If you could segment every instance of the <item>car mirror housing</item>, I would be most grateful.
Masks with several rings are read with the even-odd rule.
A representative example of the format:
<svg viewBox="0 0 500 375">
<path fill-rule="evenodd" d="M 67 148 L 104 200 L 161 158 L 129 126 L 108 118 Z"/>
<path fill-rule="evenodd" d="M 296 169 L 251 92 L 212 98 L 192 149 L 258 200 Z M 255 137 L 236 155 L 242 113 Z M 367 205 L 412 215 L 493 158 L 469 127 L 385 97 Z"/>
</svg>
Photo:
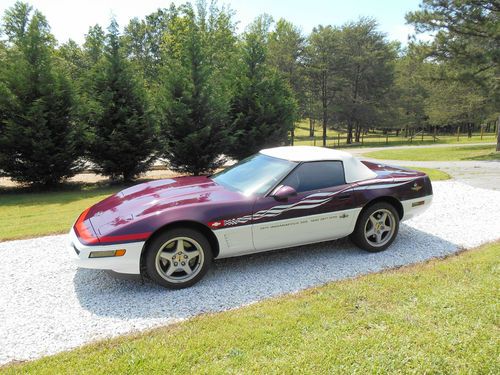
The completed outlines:
<svg viewBox="0 0 500 375">
<path fill-rule="evenodd" d="M 290 197 L 296 196 L 297 194 L 296 190 L 293 187 L 285 185 L 281 185 L 275 189 L 272 195 L 276 200 L 281 201 L 285 201 Z"/>
</svg>

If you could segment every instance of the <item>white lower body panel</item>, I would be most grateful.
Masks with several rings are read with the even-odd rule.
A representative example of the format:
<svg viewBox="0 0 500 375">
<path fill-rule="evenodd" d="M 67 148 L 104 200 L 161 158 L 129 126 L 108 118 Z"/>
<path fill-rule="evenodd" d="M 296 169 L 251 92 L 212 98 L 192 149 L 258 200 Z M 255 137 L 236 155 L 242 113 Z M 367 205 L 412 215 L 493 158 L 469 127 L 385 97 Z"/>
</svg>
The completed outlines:
<svg viewBox="0 0 500 375">
<path fill-rule="evenodd" d="M 424 212 L 430 207 L 434 195 L 430 195 L 419 198 L 401 201 L 403 207 L 404 213 L 403 217 L 403 221 L 414 217 L 419 215 Z"/>
<path fill-rule="evenodd" d="M 242 226 L 238 227 L 221 229 L 214 231 L 219 243 L 220 250 L 218 258 L 225 258 L 272 250 L 337 239 L 347 236 L 353 232 L 359 214 L 362 208 L 351 209 L 320 214 Z"/>
<path fill-rule="evenodd" d="M 119 273 L 132 274 L 140 274 L 140 258 L 144 242 L 137 242 L 121 244 L 92 246 L 83 245 L 78 239 L 73 229 L 70 230 L 69 237 L 68 251 L 72 259 L 77 266 L 83 268 L 111 270 Z M 115 257 L 89 258 L 90 252 L 101 251 L 119 250 L 123 249 L 127 250 L 123 256 Z M 78 250 L 79 254 L 75 251 Z"/>
</svg>

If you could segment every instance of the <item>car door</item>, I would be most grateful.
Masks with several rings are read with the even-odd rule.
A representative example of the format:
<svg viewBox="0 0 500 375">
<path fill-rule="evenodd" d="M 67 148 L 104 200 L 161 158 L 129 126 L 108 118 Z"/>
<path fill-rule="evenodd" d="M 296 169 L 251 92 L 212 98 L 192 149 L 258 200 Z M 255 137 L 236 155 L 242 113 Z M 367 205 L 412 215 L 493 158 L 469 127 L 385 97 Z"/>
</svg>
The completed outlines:
<svg viewBox="0 0 500 375">
<path fill-rule="evenodd" d="M 252 232 L 255 250 L 260 251 L 292 246 L 344 237 L 352 232 L 359 210 L 354 208 L 355 204 L 351 186 L 346 184 L 342 161 L 317 161 L 313 162 L 305 162 L 296 167 L 279 185 L 292 186 L 298 194 L 282 202 L 277 201 L 271 193 L 256 200 L 253 212 Z"/>
</svg>

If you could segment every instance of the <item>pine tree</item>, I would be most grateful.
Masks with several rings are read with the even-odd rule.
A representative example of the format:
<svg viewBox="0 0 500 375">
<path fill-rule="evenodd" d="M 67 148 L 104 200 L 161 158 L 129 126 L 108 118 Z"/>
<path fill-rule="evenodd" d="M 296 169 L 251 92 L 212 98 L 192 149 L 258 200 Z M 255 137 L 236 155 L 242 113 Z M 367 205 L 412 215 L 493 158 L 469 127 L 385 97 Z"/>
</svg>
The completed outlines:
<svg viewBox="0 0 500 375">
<path fill-rule="evenodd" d="M 63 180 L 76 174 L 83 165 L 79 160 L 83 150 L 83 135 L 76 123 L 74 115 L 74 94 L 69 80 L 54 57 L 54 41 L 45 18 L 39 11 L 32 12 L 31 6 L 18 2 L 5 13 L 3 29 L 8 39 L 8 48 L 5 52 L 0 71 L 0 172 L 18 182 L 48 186 L 56 184 Z"/>
<path fill-rule="evenodd" d="M 266 62 L 266 52 L 265 37 L 260 31 L 251 31 L 245 35 L 242 51 L 244 65 L 239 78 L 236 94 L 232 102 L 231 111 L 231 146 L 228 154 L 237 159 L 242 159 L 266 147 L 277 146 L 286 144 L 289 132 L 292 128 L 297 105 L 293 98 L 293 94 L 283 77 L 269 67 Z"/>
<path fill-rule="evenodd" d="M 121 178 L 125 181 L 129 181 L 149 168 L 154 160 L 155 156 L 156 137 L 155 129 L 148 106 L 146 93 L 143 86 L 130 67 L 129 62 L 125 59 L 120 40 L 117 22 L 112 20 L 107 37 L 104 56 L 98 60 L 91 85 L 95 88 L 93 103 L 87 106 L 91 108 L 90 116 L 91 136 L 89 159 L 93 162 L 98 173 L 109 176 L 113 179 Z"/>
<path fill-rule="evenodd" d="M 229 104 L 226 73 L 224 69 L 224 62 L 228 63 L 228 50 L 213 51 L 212 46 L 217 42 L 222 43 L 221 39 L 227 40 L 231 50 L 233 35 L 231 30 L 226 30 L 228 25 L 213 19 L 213 29 L 208 28 L 204 16 L 205 12 L 198 12 L 202 16 L 197 16 L 192 8 L 188 5 L 182 9 L 182 15 L 171 21 L 172 32 L 169 36 L 164 70 L 163 93 L 159 98 L 163 106 L 161 125 L 161 138 L 164 145 L 163 155 L 168 161 L 170 168 L 176 171 L 197 175 L 214 170 L 222 165 L 224 161 L 221 156 L 225 150 L 227 139 L 227 116 Z M 226 15 L 211 9 L 219 18 Z M 204 42 L 214 36 L 217 40 L 210 43 Z"/>
</svg>

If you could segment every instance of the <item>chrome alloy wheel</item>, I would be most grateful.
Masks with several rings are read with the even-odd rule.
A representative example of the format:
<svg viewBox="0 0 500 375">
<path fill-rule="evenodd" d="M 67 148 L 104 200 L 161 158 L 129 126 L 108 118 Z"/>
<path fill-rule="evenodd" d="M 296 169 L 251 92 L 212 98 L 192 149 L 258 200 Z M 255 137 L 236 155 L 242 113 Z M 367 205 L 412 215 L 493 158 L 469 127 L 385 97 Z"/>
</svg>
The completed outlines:
<svg viewBox="0 0 500 375">
<path fill-rule="evenodd" d="M 174 283 L 181 283 L 186 282 L 194 278 L 200 271 L 203 265 L 204 259 L 204 253 L 200 244 L 192 238 L 186 237 L 175 237 L 163 244 L 157 253 L 155 261 L 156 270 L 160 276 L 169 282 Z"/>
<path fill-rule="evenodd" d="M 390 241 L 394 234 L 396 226 L 396 220 L 392 212 L 386 209 L 379 209 L 371 214 L 365 224 L 364 231 L 365 238 L 368 243 L 372 246 L 377 247 L 381 247 Z"/>
</svg>

